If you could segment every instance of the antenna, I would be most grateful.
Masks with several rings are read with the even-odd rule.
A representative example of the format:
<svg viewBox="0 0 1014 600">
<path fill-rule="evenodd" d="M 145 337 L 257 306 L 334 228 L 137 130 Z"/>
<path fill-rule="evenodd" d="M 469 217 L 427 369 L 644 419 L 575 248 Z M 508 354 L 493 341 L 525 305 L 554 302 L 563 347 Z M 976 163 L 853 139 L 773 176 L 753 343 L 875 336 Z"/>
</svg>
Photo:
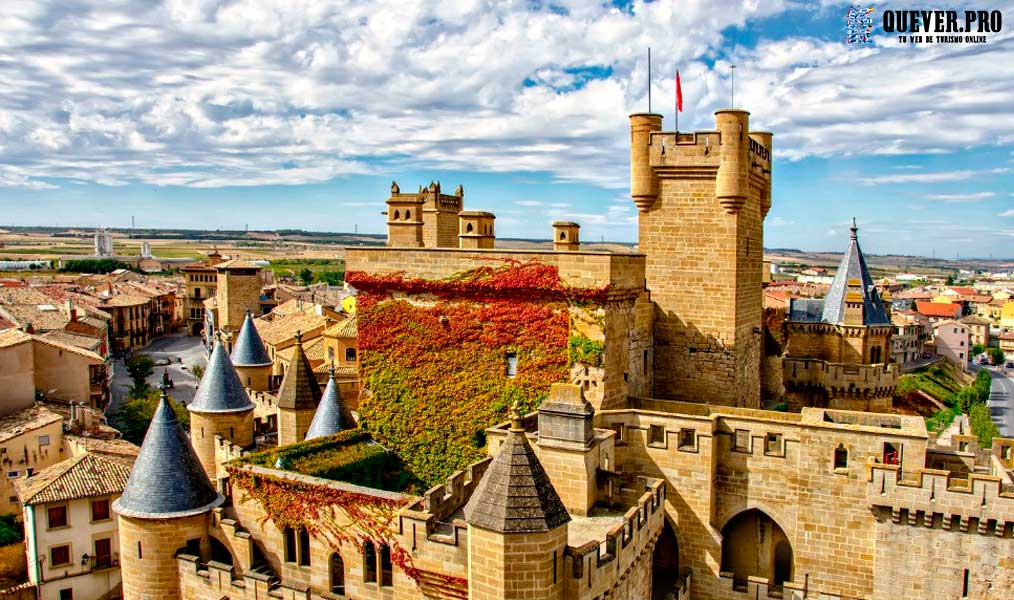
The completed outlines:
<svg viewBox="0 0 1014 600">
<path fill-rule="evenodd" d="M 733 64 L 730 65 L 731 85 L 731 103 L 730 108 L 734 108 L 735 104 L 734 99 L 734 86 L 735 82 L 734 75 L 736 66 Z"/>
</svg>

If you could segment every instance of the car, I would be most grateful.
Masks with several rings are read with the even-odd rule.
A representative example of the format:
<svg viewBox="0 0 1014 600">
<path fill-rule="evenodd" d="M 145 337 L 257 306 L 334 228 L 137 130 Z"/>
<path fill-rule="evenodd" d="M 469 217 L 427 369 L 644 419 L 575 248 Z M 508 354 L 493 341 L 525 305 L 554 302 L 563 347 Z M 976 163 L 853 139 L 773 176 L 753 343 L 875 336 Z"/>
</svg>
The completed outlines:
<svg viewBox="0 0 1014 600">
<path fill-rule="evenodd" d="M 980 357 L 979 364 L 982 365 L 988 365 L 989 363 L 989 359 L 985 357 L 981 358 Z"/>
<path fill-rule="evenodd" d="M 1014 368 L 1014 361 L 1008 361 L 1006 364 L 1006 368 L 1010 369 L 1013 368 Z"/>
</svg>

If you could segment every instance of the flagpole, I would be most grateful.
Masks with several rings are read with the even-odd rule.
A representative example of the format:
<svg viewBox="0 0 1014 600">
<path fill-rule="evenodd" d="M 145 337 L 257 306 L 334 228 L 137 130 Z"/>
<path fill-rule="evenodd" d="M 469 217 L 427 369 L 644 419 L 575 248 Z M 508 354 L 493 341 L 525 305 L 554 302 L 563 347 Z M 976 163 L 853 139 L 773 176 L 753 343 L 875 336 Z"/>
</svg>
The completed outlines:
<svg viewBox="0 0 1014 600">
<path fill-rule="evenodd" d="M 647 82 L 648 102 L 648 113 L 652 113 L 651 106 L 651 49 L 652 48 L 648 47 L 648 78 Z"/>
<path fill-rule="evenodd" d="M 678 69 L 677 68 L 676 79 L 677 83 L 676 84 L 674 96 L 674 111 L 675 123 L 676 141 L 678 144 L 678 130 L 679 132 L 678 124 L 679 102 L 679 85 L 678 81 L 679 77 Z"/>
<path fill-rule="evenodd" d="M 734 75 L 735 65 L 730 65 L 731 83 L 731 104 L 730 108 L 734 108 L 734 84 L 735 80 L 734 79 Z"/>
</svg>

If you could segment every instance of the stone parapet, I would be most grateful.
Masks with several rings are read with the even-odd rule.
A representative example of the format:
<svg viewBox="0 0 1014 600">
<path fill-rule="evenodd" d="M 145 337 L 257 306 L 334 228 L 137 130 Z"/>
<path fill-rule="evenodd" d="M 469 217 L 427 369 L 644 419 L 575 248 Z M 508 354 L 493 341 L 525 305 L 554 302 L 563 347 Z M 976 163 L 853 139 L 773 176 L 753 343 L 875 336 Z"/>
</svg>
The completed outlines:
<svg viewBox="0 0 1014 600">
<path fill-rule="evenodd" d="M 910 525 L 978 533 L 1000 537 L 1010 537 L 1014 526 L 1014 493 L 1001 490 L 1002 479 L 988 475 L 970 474 L 967 479 L 952 479 L 949 472 L 929 469 L 918 469 L 908 477 L 895 465 L 870 464 L 867 496 L 871 507 L 882 521 L 889 517 L 895 524 L 906 522 Z"/>
</svg>

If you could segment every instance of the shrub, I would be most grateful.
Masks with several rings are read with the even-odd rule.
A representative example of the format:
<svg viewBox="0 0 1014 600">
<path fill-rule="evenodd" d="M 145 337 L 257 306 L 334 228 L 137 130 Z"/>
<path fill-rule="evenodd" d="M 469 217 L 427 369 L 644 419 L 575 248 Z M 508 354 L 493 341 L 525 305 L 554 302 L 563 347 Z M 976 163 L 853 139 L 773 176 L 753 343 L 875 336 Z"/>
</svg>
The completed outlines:
<svg viewBox="0 0 1014 600">
<path fill-rule="evenodd" d="M 142 443 L 160 398 L 160 391 L 151 389 L 144 397 L 128 397 L 110 416 L 111 424 L 123 434 L 124 439 L 138 445 Z M 190 414 L 186 407 L 170 399 L 170 404 L 184 428 L 189 431 Z"/>
</svg>

